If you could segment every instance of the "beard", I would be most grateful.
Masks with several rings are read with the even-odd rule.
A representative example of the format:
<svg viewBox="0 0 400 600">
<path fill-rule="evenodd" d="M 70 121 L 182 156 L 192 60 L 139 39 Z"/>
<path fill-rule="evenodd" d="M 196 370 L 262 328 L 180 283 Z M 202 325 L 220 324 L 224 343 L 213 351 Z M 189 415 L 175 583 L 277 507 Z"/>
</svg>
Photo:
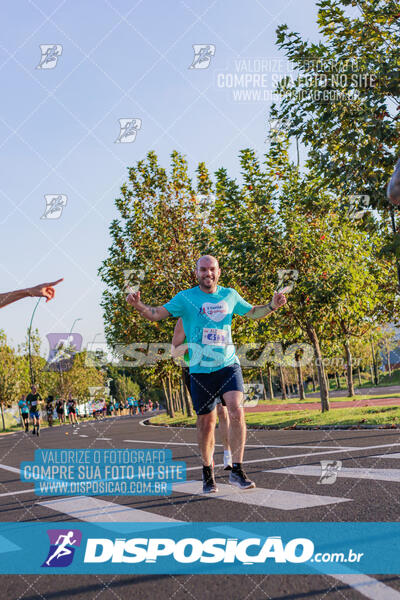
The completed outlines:
<svg viewBox="0 0 400 600">
<path fill-rule="evenodd" d="M 204 287 L 209 288 L 213 287 L 215 283 L 215 279 L 209 278 L 203 278 L 202 280 L 201 278 L 201 283 L 203 286 Z"/>
</svg>

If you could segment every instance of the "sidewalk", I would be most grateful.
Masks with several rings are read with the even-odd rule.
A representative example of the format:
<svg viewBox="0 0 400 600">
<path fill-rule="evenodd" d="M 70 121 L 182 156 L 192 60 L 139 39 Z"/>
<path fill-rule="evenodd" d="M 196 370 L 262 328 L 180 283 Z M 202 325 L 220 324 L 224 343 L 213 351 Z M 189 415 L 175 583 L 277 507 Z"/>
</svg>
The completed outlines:
<svg viewBox="0 0 400 600">
<path fill-rule="evenodd" d="M 258 412 L 292 411 L 301 410 L 321 410 L 321 402 L 304 402 L 300 403 L 260 405 L 254 407 L 245 408 L 245 413 Z M 400 398 L 382 398 L 380 399 L 370 399 L 342 401 L 338 402 L 330 400 L 330 409 L 350 407 L 385 406 L 392 405 L 400 406 Z"/>
</svg>

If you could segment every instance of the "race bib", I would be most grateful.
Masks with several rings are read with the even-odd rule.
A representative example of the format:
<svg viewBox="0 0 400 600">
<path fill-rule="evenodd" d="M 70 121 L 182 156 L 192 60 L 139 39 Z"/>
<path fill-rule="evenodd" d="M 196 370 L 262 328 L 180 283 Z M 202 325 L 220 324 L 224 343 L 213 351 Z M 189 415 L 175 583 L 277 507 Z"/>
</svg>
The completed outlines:
<svg viewBox="0 0 400 600">
<path fill-rule="evenodd" d="M 220 346 L 224 346 L 230 343 L 230 336 L 228 330 L 211 328 L 203 328 L 202 342 L 203 344 Z"/>
</svg>

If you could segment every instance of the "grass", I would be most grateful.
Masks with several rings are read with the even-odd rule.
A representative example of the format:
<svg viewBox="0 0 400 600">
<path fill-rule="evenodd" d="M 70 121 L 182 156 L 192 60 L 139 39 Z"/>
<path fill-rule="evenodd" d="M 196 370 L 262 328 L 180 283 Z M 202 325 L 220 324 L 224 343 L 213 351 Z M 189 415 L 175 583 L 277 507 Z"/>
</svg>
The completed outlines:
<svg viewBox="0 0 400 600">
<path fill-rule="evenodd" d="M 246 422 L 249 427 L 259 427 L 266 428 L 270 427 L 287 428 L 298 426 L 312 427 L 317 426 L 346 426 L 371 425 L 375 426 L 384 425 L 389 426 L 400 423 L 400 406 L 385 406 L 383 407 L 367 407 L 334 409 L 324 413 L 317 411 L 307 412 L 303 410 L 295 411 L 285 411 L 250 413 L 246 413 Z M 195 425 L 196 417 L 189 418 L 181 413 L 176 413 L 175 419 L 171 419 L 164 413 L 150 419 L 150 423 L 155 425 L 186 426 Z"/>
</svg>

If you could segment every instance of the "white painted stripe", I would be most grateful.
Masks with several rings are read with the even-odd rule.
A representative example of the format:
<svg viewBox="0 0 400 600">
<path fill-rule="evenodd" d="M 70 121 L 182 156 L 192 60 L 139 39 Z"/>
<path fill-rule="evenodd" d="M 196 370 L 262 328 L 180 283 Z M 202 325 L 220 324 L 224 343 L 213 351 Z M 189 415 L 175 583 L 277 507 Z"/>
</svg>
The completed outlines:
<svg viewBox="0 0 400 600">
<path fill-rule="evenodd" d="M 263 462 L 280 461 L 287 459 L 305 457 L 313 458 L 314 456 L 335 454 L 344 452 L 348 453 L 352 451 L 361 451 L 373 449 L 386 447 L 390 447 L 400 445 L 400 443 L 394 443 L 392 444 L 388 444 L 373 446 L 359 447 L 343 450 L 343 449 L 310 453 L 296 454 L 257 459 L 247 460 L 243 461 L 244 464 L 250 464 Z M 202 465 L 187 468 L 186 471 L 197 470 L 202 468 Z M 224 464 L 219 464 L 215 467 L 222 467 Z M 371 457 L 365 456 L 364 458 L 369 458 Z"/>
<path fill-rule="evenodd" d="M 328 575 L 351 587 L 362 595 L 371 600 L 400 600 L 400 592 L 364 574 L 347 574 L 342 574 Z"/>
<path fill-rule="evenodd" d="M 79 434 L 80 437 L 84 437 L 86 438 L 89 436 L 84 434 Z"/>
<path fill-rule="evenodd" d="M 96 441 L 110 441 L 113 439 L 111 438 L 96 438 Z"/>
<path fill-rule="evenodd" d="M 337 477 L 374 480 L 394 482 L 400 482 L 400 469 L 381 469 L 364 467 L 366 468 L 342 468 L 337 473 Z M 276 473 L 280 473 L 304 476 L 311 476 L 320 477 L 321 473 L 321 467 L 318 465 L 301 465 L 297 466 L 265 470 L 262 472 Z"/>
<path fill-rule="evenodd" d="M 8 471 L 20 474 L 20 470 L 21 469 L 17 468 L 2 464 L 0 464 L 0 468 L 1 468 Z"/>
<path fill-rule="evenodd" d="M 282 490 L 260 488 L 256 488 L 248 490 L 241 490 L 237 487 L 226 484 L 216 483 L 219 490 L 217 493 L 203 495 L 201 481 L 191 481 L 180 484 L 173 485 L 173 492 L 201 495 L 205 498 L 222 500 L 239 503 L 284 510 L 294 510 L 351 501 L 349 498 L 342 498 L 312 494 L 307 494 Z"/>
<path fill-rule="evenodd" d="M 179 521 L 162 515 L 128 507 L 115 503 L 88 496 L 80 496 L 76 497 L 69 497 L 41 502 L 38 503 L 39 505 L 84 521 L 89 522 L 155 522 L 159 523 L 168 522 L 181 522 Z"/>
<path fill-rule="evenodd" d="M 11 496 L 19 494 L 30 493 L 34 493 L 34 489 L 32 488 L 33 489 L 29 489 L 17 491 L 12 492 L 2 493 L 1 492 L 0 497 Z"/>
<path fill-rule="evenodd" d="M 390 453 L 392 454 L 388 454 L 372 456 L 371 458 L 383 458 L 381 459 L 387 458 L 396 459 L 400 459 L 400 453 Z"/>
<path fill-rule="evenodd" d="M 315 445 L 317 446 L 301 445 L 276 445 L 268 444 L 266 445 L 259 444 L 255 445 L 246 445 L 246 448 L 257 448 L 261 449 L 266 448 L 295 448 L 326 449 L 359 450 L 359 448 L 352 446 L 341 446 L 337 445 L 333 446 Z M 171 445 L 196 446 L 199 444 L 196 442 L 165 442 L 149 440 L 133 440 L 129 439 L 122 442 L 133 443 L 153 444 L 166 446 Z M 223 447 L 223 444 L 215 444 L 216 447 Z M 103 439 L 102 437 L 97 439 Z"/>
</svg>

